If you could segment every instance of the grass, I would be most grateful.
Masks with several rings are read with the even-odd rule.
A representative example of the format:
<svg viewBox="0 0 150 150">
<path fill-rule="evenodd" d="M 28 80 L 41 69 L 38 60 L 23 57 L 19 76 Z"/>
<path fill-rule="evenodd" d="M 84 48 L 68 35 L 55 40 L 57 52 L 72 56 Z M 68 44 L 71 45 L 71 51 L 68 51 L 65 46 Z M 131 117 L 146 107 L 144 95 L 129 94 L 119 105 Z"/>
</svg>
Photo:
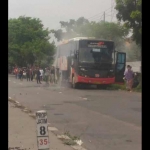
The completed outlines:
<svg viewBox="0 0 150 150">
<path fill-rule="evenodd" d="M 76 145 L 76 142 L 71 139 L 69 140 L 64 140 L 63 144 L 64 143 L 66 145 L 73 145 L 71 146 Z"/>
<path fill-rule="evenodd" d="M 140 82 L 139 85 L 133 90 L 137 92 L 142 92 L 142 86 Z"/>
<path fill-rule="evenodd" d="M 71 139 L 64 140 L 64 142 L 63 143 L 67 145 L 75 145 L 78 144 L 74 141 L 76 140 L 80 140 L 80 138 L 76 136 L 72 136 L 69 131 L 67 131 L 63 134 L 69 137 Z"/>
<path fill-rule="evenodd" d="M 125 84 L 123 85 L 115 84 L 113 84 L 109 86 L 108 85 L 107 90 L 126 90 Z M 138 92 L 142 92 L 142 88 L 141 83 L 135 88 L 133 88 L 133 91 Z"/>
<path fill-rule="evenodd" d="M 108 85 L 107 90 L 126 90 L 126 89 L 125 85 L 113 84 L 109 86 Z"/>
<path fill-rule="evenodd" d="M 69 131 L 67 131 L 63 134 L 69 137 L 70 139 L 75 140 L 80 140 L 80 138 L 76 136 L 72 136 Z"/>
</svg>

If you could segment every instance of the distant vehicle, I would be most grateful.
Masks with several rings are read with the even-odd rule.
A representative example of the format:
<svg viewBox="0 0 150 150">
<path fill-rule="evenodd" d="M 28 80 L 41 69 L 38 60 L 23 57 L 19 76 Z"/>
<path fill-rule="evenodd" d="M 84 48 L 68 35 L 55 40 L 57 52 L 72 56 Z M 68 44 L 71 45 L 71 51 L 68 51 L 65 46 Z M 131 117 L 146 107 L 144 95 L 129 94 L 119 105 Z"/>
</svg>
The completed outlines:
<svg viewBox="0 0 150 150">
<path fill-rule="evenodd" d="M 59 79 L 59 72 L 61 75 L 61 81 L 66 80 L 71 83 L 73 88 L 77 88 L 80 84 L 93 84 L 98 86 L 101 85 L 107 85 L 112 84 L 116 82 L 122 83 L 124 82 L 123 77 L 126 65 L 126 53 L 120 52 L 115 52 L 114 41 L 95 39 L 96 38 L 81 37 L 79 38 L 74 38 L 64 42 L 59 45 L 58 46 L 54 65 L 56 70 L 55 77 Z"/>
</svg>

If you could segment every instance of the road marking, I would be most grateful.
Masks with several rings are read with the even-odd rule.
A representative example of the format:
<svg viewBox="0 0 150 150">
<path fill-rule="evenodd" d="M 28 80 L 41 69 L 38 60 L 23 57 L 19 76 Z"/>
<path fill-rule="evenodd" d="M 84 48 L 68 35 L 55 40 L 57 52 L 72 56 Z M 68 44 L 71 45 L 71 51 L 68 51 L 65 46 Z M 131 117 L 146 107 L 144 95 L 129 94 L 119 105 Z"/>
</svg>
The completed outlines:
<svg viewBox="0 0 150 150">
<path fill-rule="evenodd" d="M 54 127 L 48 127 L 48 130 L 53 131 L 58 131 L 58 129 Z"/>
<path fill-rule="evenodd" d="M 70 146 L 76 150 L 88 150 L 80 146 Z"/>
</svg>

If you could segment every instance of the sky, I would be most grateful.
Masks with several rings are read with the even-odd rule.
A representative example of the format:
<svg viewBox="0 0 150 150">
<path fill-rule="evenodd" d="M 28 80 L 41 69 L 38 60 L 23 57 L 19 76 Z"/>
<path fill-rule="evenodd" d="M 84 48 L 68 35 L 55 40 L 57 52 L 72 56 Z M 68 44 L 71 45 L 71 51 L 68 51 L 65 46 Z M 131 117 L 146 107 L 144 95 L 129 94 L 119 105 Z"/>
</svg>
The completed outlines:
<svg viewBox="0 0 150 150">
<path fill-rule="evenodd" d="M 45 27 L 51 29 L 56 29 L 60 28 L 60 26 L 59 22 L 62 21 L 69 21 L 69 19 L 77 19 L 80 17 L 84 17 L 90 20 L 91 21 L 98 21 L 102 19 L 103 19 L 103 14 L 106 9 L 106 17 L 105 17 L 107 21 L 111 21 L 111 6 L 114 6 L 115 6 L 115 0 L 9 0 L 9 5 L 8 9 L 9 13 L 9 18 L 17 18 L 24 15 L 29 17 L 33 17 L 40 18 L 42 21 Z M 113 21 L 116 21 L 115 12 L 116 11 L 112 8 Z"/>
<path fill-rule="evenodd" d="M 105 12 L 105 20 L 110 22 L 112 17 L 112 21 L 117 21 L 115 14 L 116 14 L 116 10 L 114 9 L 115 5 L 115 0 L 9 0 L 8 3 L 8 18 L 18 18 L 19 16 L 23 16 L 39 18 L 42 22 L 45 28 L 49 28 L 49 30 L 54 29 L 56 30 L 60 28 L 60 26 L 59 22 L 62 21 L 68 21 L 71 19 L 77 19 L 80 17 L 84 17 L 90 21 L 99 21 L 104 19 L 104 10 Z M 54 37 L 52 34 L 50 42 L 54 40 L 56 45 L 57 45 L 57 41 Z"/>
</svg>

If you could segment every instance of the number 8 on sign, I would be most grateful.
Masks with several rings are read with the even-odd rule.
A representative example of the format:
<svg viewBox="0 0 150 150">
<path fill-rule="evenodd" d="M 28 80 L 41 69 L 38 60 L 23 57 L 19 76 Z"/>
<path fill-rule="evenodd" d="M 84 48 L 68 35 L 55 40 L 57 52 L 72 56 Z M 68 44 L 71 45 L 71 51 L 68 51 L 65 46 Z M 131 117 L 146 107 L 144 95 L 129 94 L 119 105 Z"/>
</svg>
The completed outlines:
<svg viewBox="0 0 150 150">
<path fill-rule="evenodd" d="M 46 133 L 45 127 L 43 126 L 41 126 L 40 129 L 40 134 L 44 136 Z"/>
<path fill-rule="evenodd" d="M 49 136 L 48 135 L 47 125 L 43 124 L 41 125 L 37 125 L 37 136 L 41 136 L 41 137 L 45 136 Z"/>
</svg>

